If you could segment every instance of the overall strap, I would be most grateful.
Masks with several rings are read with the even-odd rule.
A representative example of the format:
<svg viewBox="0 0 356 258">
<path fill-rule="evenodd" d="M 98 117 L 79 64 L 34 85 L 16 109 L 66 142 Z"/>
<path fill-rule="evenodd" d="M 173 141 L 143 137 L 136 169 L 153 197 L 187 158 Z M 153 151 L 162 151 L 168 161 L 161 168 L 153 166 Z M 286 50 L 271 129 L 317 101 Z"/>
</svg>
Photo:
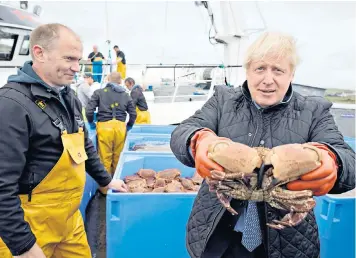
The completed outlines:
<svg viewBox="0 0 356 258">
<path fill-rule="evenodd" d="M 12 84 L 7 84 L 2 88 L 9 88 L 17 91 L 21 93 L 31 100 L 31 101 L 35 103 L 37 107 L 39 107 L 50 119 L 56 128 L 57 127 L 62 133 L 67 130 L 64 126 L 63 122 L 59 119 L 59 117 L 50 106 L 47 105 L 44 100 L 35 97 L 28 86 L 20 85 L 22 84 L 10 83 Z"/>
</svg>

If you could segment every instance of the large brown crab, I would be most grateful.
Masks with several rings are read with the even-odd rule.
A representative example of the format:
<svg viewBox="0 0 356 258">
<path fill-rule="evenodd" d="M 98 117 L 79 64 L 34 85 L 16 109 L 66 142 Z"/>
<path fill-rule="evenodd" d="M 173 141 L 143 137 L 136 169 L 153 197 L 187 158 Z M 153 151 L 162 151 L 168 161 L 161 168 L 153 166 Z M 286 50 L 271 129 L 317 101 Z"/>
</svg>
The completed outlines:
<svg viewBox="0 0 356 258">
<path fill-rule="evenodd" d="M 238 214 L 230 205 L 230 198 L 242 200 L 250 200 L 260 202 L 267 202 L 272 206 L 276 208 L 286 210 L 290 212 L 279 221 L 275 220 L 267 225 L 273 228 L 281 229 L 287 226 L 297 225 L 315 205 L 315 201 L 312 197 L 312 191 L 307 190 L 303 191 L 290 191 L 283 188 L 281 186 L 300 177 L 300 176 L 313 170 L 320 166 L 321 153 L 319 149 L 309 144 L 289 144 L 276 147 L 269 149 L 260 147 L 252 148 L 243 144 L 226 141 L 217 141 L 209 146 L 208 157 L 224 167 L 224 172 L 218 171 L 212 171 L 211 177 L 208 181 L 211 190 L 215 190 L 218 198 L 227 209 L 233 214 Z"/>
</svg>

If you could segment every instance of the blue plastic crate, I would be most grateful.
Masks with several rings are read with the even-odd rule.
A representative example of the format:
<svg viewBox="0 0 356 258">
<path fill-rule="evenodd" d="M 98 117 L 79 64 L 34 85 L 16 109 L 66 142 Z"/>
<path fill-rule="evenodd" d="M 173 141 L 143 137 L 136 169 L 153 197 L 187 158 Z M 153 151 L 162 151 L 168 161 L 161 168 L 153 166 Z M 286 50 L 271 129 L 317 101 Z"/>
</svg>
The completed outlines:
<svg viewBox="0 0 356 258">
<path fill-rule="evenodd" d="M 170 148 L 170 139 L 171 139 L 170 135 L 162 134 L 164 135 L 139 135 L 134 134 L 132 135 L 127 136 L 123 150 L 123 153 L 145 154 L 152 153 L 158 153 L 156 154 L 163 153 L 172 154 L 172 152 Z M 152 151 L 140 149 L 134 150 L 134 147 L 136 147 L 140 145 L 148 145 L 157 147 L 157 150 Z M 159 148 L 163 148 L 160 151 Z"/>
<path fill-rule="evenodd" d="M 351 137 L 344 137 L 345 142 L 351 146 L 351 147 L 355 152 L 356 143 L 356 139 Z"/>
<path fill-rule="evenodd" d="M 107 258 L 125 257 L 186 258 L 190 258 L 186 250 L 185 237 L 186 226 L 196 193 L 114 193 L 109 189 L 107 197 L 107 211 L 106 224 L 107 235 L 106 239 L 107 243 Z M 157 171 L 170 168 L 176 168 L 180 170 L 183 177 L 193 175 L 196 169 L 185 166 L 181 163 L 172 155 L 141 155 L 123 154 L 120 161 L 114 177 L 122 179 L 128 175 L 132 175 L 142 168 L 150 168 Z"/>
<path fill-rule="evenodd" d="M 130 130 L 128 135 L 137 134 L 168 134 L 170 135 L 176 127 L 177 126 L 169 125 L 134 125 L 132 129 Z"/>
<path fill-rule="evenodd" d="M 80 209 L 84 222 L 85 220 L 85 214 L 86 208 L 90 200 L 94 195 L 97 189 L 98 189 L 98 185 L 94 179 L 87 173 L 86 174 L 86 181 L 84 191 L 79 209 Z M 92 130 L 86 122 L 86 127 L 88 131 L 89 137 L 92 141 L 94 145 L 95 149 L 96 147 L 96 130 Z"/>
<path fill-rule="evenodd" d="M 321 244 L 321 258 L 334 258 L 338 257 L 347 258 L 355 258 L 355 197 L 335 197 L 338 195 L 327 195 L 320 197 L 316 197 L 317 204 L 314 209 L 319 231 L 319 236 Z"/>
<path fill-rule="evenodd" d="M 88 204 L 90 200 L 95 194 L 97 188 L 97 184 L 95 180 L 87 173 L 86 174 L 86 181 L 83 196 L 80 204 L 79 211 L 80 209 L 84 222 L 86 219 L 86 209 Z"/>
</svg>

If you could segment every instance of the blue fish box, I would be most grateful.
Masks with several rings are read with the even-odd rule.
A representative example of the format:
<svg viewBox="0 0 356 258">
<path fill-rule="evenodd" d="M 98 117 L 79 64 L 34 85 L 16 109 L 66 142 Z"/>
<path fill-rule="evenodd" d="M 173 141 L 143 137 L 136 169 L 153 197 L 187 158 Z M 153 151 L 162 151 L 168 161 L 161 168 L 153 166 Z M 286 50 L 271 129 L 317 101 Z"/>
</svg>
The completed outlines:
<svg viewBox="0 0 356 258">
<path fill-rule="evenodd" d="M 169 125 L 134 125 L 132 129 L 130 130 L 128 135 L 135 134 L 168 134 L 170 135 L 176 127 L 177 126 Z"/>
<path fill-rule="evenodd" d="M 107 258 L 128 257 L 183 258 L 189 258 L 185 243 L 186 226 L 196 194 L 197 193 L 116 193 L 109 189 L 107 197 L 107 213 L 106 217 L 107 231 Z M 120 161 L 114 177 L 122 179 L 126 176 L 135 174 L 140 169 L 152 169 L 156 171 L 172 168 L 180 169 L 182 177 L 192 177 L 196 169 L 185 166 L 181 163 L 172 155 L 141 155 L 123 154 Z"/>
<path fill-rule="evenodd" d="M 315 197 L 317 204 L 314 210 L 318 226 L 321 246 L 321 258 L 335 258 L 339 257 L 346 258 L 355 258 L 355 196 L 341 197 L 344 195 L 327 195 L 319 197 Z"/>
<path fill-rule="evenodd" d="M 156 154 L 163 153 L 167 153 L 172 154 L 172 152 L 170 148 L 170 135 L 145 135 L 147 136 L 139 135 L 129 135 L 126 139 L 125 144 L 123 150 L 124 153 L 133 153 L 137 154 L 146 153 L 158 153 Z"/>
<path fill-rule="evenodd" d="M 87 173 L 86 176 L 86 181 L 84 190 L 80 206 L 79 208 L 81 212 L 84 222 L 86 218 L 86 216 L 85 218 L 86 212 L 86 208 L 90 200 L 95 194 L 96 190 L 98 189 L 98 185 L 94 179 Z M 88 123 L 86 123 L 86 127 L 88 131 L 89 138 L 91 139 L 95 148 L 97 148 L 96 135 L 96 130 L 91 130 Z"/>
</svg>

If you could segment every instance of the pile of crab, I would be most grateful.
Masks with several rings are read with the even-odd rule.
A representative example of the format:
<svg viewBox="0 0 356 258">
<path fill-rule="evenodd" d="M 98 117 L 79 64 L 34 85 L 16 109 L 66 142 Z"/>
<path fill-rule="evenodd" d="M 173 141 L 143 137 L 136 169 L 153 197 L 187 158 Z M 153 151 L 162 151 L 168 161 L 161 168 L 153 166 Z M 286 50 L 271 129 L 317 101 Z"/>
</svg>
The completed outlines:
<svg viewBox="0 0 356 258">
<path fill-rule="evenodd" d="M 208 157 L 220 165 L 224 168 L 224 172 L 215 170 L 211 172 L 211 177 L 206 179 L 211 191 L 215 191 L 220 202 L 233 214 L 238 214 L 230 205 L 231 198 L 242 200 L 246 200 L 260 202 L 266 202 L 278 209 L 289 211 L 281 220 L 274 220 L 267 226 L 277 229 L 282 229 L 289 226 L 294 226 L 298 224 L 305 218 L 307 214 L 315 205 L 315 201 L 311 190 L 295 191 L 291 191 L 287 190 L 285 184 L 289 182 L 297 179 L 302 175 L 307 173 L 317 168 L 321 165 L 321 153 L 319 149 L 308 143 L 302 144 L 287 144 L 270 149 L 261 147 L 257 147 L 253 148 L 246 145 L 226 140 L 221 140 L 213 143 L 209 146 Z"/>
<path fill-rule="evenodd" d="M 151 169 L 141 169 L 133 175 L 127 176 L 124 179 L 124 181 L 127 185 L 129 189 L 129 192 L 136 193 L 142 193 L 153 192 L 160 193 L 167 192 L 165 193 L 182 192 L 197 192 L 202 184 L 203 179 L 196 171 L 192 177 L 181 177 L 181 172 L 177 169 L 168 169 L 157 172 Z"/>
</svg>

